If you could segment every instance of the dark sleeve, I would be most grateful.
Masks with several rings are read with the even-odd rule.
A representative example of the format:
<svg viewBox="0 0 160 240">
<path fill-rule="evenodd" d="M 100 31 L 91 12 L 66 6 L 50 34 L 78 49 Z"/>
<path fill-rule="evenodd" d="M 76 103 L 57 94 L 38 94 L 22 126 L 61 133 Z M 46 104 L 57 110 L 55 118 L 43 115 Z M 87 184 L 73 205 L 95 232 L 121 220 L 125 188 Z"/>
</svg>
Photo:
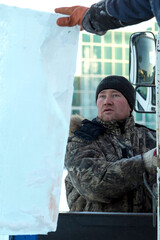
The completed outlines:
<svg viewBox="0 0 160 240">
<path fill-rule="evenodd" d="M 106 31 L 135 24 L 151 19 L 153 15 L 149 1 L 150 0 L 103 0 L 91 6 L 91 7 L 87 12 L 83 19 L 82 24 L 83 27 L 86 31 L 100 35 L 102 35 L 106 33 Z"/>
</svg>

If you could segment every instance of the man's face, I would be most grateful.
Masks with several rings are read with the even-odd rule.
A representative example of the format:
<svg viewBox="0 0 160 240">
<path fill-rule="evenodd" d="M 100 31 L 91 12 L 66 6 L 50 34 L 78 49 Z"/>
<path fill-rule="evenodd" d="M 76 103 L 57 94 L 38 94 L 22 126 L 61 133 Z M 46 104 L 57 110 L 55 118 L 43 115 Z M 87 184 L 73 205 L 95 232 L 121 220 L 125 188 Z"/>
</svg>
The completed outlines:
<svg viewBox="0 0 160 240">
<path fill-rule="evenodd" d="M 108 89 L 101 91 L 98 95 L 97 101 L 98 117 L 102 120 L 107 122 L 113 120 L 114 120 L 118 121 L 123 120 L 130 116 L 131 109 L 126 99 L 119 91 L 112 89 Z"/>
</svg>

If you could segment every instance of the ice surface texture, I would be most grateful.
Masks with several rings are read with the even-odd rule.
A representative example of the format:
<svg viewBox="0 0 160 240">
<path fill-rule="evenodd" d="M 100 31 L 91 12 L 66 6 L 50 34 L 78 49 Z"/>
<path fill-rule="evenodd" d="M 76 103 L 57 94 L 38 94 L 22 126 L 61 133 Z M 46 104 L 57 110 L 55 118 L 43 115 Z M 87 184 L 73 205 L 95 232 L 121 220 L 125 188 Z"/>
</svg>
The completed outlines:
<svg viewBox="0 0 160 240">
<path fill-rule="evenodd" d="M 76 63 L 79 29 L 78 27 L 68 28 L 61 28 L 56 25 L 56 20 L 58 15 L 2 5 L 0 5 L 0 234 L 14 235 L 25 234 L 47 234 L 47 232 L 56 230 L 58 214 L 58 210 L 66 144 L 68 135 L 73 89 L 73 82 Z"/>
</svg>

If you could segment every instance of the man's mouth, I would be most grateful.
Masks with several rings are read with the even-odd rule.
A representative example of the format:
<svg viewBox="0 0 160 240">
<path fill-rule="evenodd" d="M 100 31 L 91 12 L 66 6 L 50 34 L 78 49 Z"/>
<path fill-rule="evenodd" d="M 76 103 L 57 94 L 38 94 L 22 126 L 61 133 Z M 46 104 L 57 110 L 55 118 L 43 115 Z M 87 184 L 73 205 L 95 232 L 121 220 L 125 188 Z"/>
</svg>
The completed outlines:
<svg viewBox="0 0 160 240">
<path fill-rule="evenodd" d="M 106 110 L 105 108 L 103 112 L 112 112 L 113 110 L 114 109 L 107 108 Z"/>
</svg>

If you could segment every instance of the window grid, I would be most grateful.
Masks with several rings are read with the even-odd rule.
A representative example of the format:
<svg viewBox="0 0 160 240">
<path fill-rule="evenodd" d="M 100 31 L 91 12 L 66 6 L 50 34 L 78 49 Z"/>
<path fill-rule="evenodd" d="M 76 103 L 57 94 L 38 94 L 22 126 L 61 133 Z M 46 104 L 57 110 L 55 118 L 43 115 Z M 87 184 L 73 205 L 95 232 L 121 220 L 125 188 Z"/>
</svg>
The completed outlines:
<svg viewBox="0 0 160 240">
<path fill-rule="evenodd" d="M 76 88 L 74 91 L 74 98 L 77 93 L 77 97 L 83 98 L 83 105 L 77 106 L 74 105 L 74 99 L 73 97 L 72 113 L 77 112 L 84 117 L 91 119 L 96 116 L 96 104 L 94 100 L 92 104 L 89 100 L 90 96 L 95 94 L 95 91 L 98 84 L 103 78 L 107 76 L 107 72 L 111 75 L 117 74 L 116 69 L 119 64 L 121 64 L 122 68 L 120 75 L 125 76 L 123 77 L 129 78 L 128 73 L 129 75 L 129 39 L 132 32 L 128 32 L 116 30 L 114 31 L 108 31 L 105 35 L 100 37 L 93 34 L 80 32 L 80 42 L 79 40 L 80 47 L 80 56 L 81 54 L 80 69 L 81 69 L 79 78 L 80 84 L 78 85 L 79 89 Z M 134 113 L 136 122 L 138 122 L 141 124 L 148 124 L 151 128 L 155 128 L 154 122 L 147 123 L 147 114 Z M 116 59 L 118 49 L 121 49 L 121 58 Z M 154 25 L 152 31 L 156 36 L 156 25 Z M 111 65 L 111 73 L 109 68 L 108 71 L 104 68 L 108 65 L 110 67 Z M 106 51 L 108 48 L 108 58 Z M 119 41 L 117 36 L 121 39 Z"/>
</svg>

